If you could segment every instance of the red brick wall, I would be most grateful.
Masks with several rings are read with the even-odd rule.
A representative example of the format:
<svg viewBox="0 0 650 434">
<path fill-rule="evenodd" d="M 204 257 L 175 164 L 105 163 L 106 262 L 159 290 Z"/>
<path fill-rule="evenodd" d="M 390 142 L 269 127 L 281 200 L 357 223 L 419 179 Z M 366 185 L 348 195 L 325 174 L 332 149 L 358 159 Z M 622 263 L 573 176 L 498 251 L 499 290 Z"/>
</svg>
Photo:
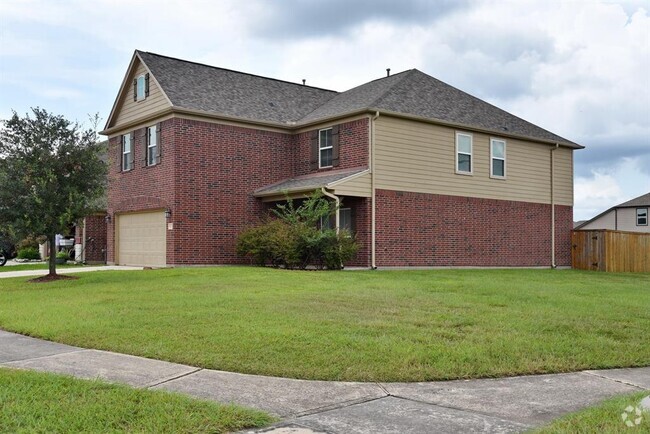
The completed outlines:
<svg viewBox="0 0 650 434">
<path fill-rule="evenodd" d="M 371 238 L 370 230 L 371 228 L 371 198 L 349 197 L 342 197 L 342 207 L 347 208 L 351 208 L 356 242 L 359 246 L 356 256 L 353 260 L 345 264 L 346 266 L 363 267 L 369 267 L 371 264 L 370 260 Z"/>
<path fill-rule="evenodd" d="M 161 122 L 161 159 L 159 164 L 152 166 L 145 166 L 146 150 L 146 141 L 144 135 L 144 128 L 135 130 L 134 157 L 134 168 L 127 172 L 121 172 L 121 136 L 110 138 L 109 143 L 109 167 L 108 212 L 112 219 L 107 226 L 107 261 L 112 264 L 115 260 L 114 249 L 115 220 L 115 213 L 161 209 L 173 209 L 175 196 L 174 179 L 175 169 L 175 137 L 172 119 Z M 174 263 L 174 253 L 172 248 L 175 234 L 168 231 L 167 258 L 168 263 Z"/>
<path fill-rule="evenodd" d="M 252 196 L 253 190 L 292 176 L 293 152 L 293 137 L 287 134 L 181 119 L 172 119 L 173 131 L 176 137 L 175 199 L 172 217 L 175 235 L 174 254 L 174 264 L 232 264 L 245 262 L 235 254 L 236 237 L 242 229 L 256 222 L 263 214 L 265 207 L 261 201 Z"/>
<path fill-rule="evenodd" d="M 294 160 L 294 176 L 298 176 L 308 174 L 312 172 L 319 172 L 337 169 L 344 169 L 360 167 L 368 167 L 369 127 L 369 118 L 365 118 L 339 124 L 339 129 L 340 163 L 337 167 L 313 170 L 310 169 L 311 153 L 311 139 L 313 131 L 304 132 L 294 136 L 294 147 L 295 151 Z"/>
<path fill-rule="evenodd" d="M 377 190 L 377 231 L 376 260 L 378 266 L 550 266 L 551 205 L 531 203 L 382 190 Z M 560 266 L 571 265 L 570 246 L 570 233 L 572 225 L 572 207 L 556 205 L 556 263 Z"/>
<path fill-rule="evenodd" d="M 85 257 L 86 262 L 95 262 L 106 263 L 107 234 L 107 225 L 105 219 L 105 214 L 87 216 L 85 220 L 86 232 Z"/>
</svg>

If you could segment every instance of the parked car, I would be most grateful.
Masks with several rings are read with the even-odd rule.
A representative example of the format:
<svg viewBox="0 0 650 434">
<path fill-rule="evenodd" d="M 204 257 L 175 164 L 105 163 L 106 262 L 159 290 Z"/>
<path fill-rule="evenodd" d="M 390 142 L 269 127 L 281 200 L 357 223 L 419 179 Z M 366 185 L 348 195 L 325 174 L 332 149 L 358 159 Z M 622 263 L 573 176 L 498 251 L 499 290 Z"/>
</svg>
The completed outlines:
<svg viewBox="0 0 650 434">
<path fill-rule="evenodd" d="M 0 232 L 0 266 L 4 266 L 7 261 L 16 257 L 16 247 L 13 241 L 10 236 L 4 233 Z"/>
</svg>

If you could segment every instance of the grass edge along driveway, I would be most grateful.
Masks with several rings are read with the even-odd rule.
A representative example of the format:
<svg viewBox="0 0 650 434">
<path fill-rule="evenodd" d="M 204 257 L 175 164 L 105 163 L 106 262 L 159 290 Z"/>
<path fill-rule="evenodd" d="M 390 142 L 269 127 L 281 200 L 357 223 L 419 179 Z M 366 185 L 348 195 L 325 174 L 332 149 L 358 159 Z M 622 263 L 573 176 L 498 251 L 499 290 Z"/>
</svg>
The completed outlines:
<svg viewBox="0 0 650 434">
<path fill-rule="evenodd" d="M 563 270 L 423 270 L 394 271 L 310 272 L 241 267 L 167 269 L 132 272 L 105 271 L 85 274 L 79 280 L 41 284 L 28 283 L 26 277 L 0 281 L 0 328 L 77 346 L 108 350 L 219 370 L 295 378 L 358 381 L 419 381 L 508 376 L 650 365 L 650 274 L 612 274 Z"/>
</svg>

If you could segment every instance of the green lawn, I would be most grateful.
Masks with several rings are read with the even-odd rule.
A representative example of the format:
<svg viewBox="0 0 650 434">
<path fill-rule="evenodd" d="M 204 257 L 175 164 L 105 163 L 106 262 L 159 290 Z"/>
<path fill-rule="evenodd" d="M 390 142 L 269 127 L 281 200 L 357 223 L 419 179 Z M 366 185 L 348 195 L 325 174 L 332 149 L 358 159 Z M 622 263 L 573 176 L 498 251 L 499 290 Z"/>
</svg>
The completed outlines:
<svg viewBox="0 0 650 434">
<path fill-rule="evenodd" d="M 50 374 L 4 369 L 0 369 L 0 432 L 59 433 L 127 432 L 150 433 L 170 432 L 179 433 L 222 433 L 270 424 L 274 420 L 262 412 L 244 409 L 233 405 L 224 405 L 196 400 L 176 394 L 138 389 L 96 381 L 79 380 L 74 378 Z"/>
<path fill-rule="evenodd" d="M 0 267 L 0 273 L 5 272 L 19 271 L 32 270 L 48 270 L 48 263 L 26 263 L 24 264 L 7 266 L 7 265 Z M 56 265 L 57 270 L 66 268 L 75 267 L 83 267 L 86 265 L 76 264 L 66 264 L 62 265 Z"/>
<path fill-rule="evenodd" d="M 79 346 L 109 350 L 221 370 L 310 379 L 376 381 L 420 381 L 573 371 L 587 369 L 650 365 L 650 274 L 610 274 L 569 270 L 459 270 L 326 272 L 292 271 L 243 267 L 147 270 L 140 272 L 105 271 L 79 274 L 79 280 L 40 284 L 26 283 L 27 278 L 0 279 L 0 328 Z"/>
<path fill-rule="evenodd" d="M 642 409 L 638 406 L 641 399 L 650 395 L 650 391 L 645 391 L 608 400 L 601 404 L 566 416 L 538 430 L 532 431 L 536 434 L 580 434 L 603 433 L 650 433 L 650 411 L 642 412 L 640 416 L 635 413 L 636 408 Z M 627 426 L 621 416 L 628 409 L 626 420 L 631 420 L 633 426 Z M 641 419 L 638 425 L 634 423 L 639 416 Z"/>
</svg>

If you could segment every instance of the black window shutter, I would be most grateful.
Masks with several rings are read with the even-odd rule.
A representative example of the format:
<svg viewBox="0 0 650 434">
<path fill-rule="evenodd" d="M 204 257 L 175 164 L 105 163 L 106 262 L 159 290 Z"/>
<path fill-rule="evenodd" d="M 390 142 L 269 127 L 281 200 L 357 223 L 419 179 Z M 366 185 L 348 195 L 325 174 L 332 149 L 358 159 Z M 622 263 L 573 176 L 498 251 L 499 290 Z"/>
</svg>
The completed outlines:
<svg viewBox="0 0 650 434">
<path fill-rule="evenodd" d="M 157 123 L 156 126 L 156 138 L 157 160 L 159 163 L 162 152 L 161 151 L 161 123 Z"/>
<path fill-rule="evenodd" d="M 142 141 L 144 150 L 143 167 L 146 167 L 148 164 L 148 152 L 149 138 L 149 134 L 148 127 L 144 127 L 143 130 L 142 137 Z"/>
<path fill-rule="evenodd" d="M 118 151 L 117 164 L 118 162 L 118 170 L 119 172 L 123 171 L 123 162 L 122 162 L 124 147 L 124 136 L 120 135 L 122 136 L 119 136 L 119 143 L 117 147 Z"/>
<path fill-rule="evenodd" d="M 339 148 L 340 148 L 339 143 L 339 125 L 332 126 L 332 166 L 338 166 L 340 161 L 339 156 L 340 155 Z"/>
<path fill-rule="evenodd" d="M 133 100 L 134 102 L 137 101 L 137 78 L 133 80 Z"/>
<path fill-rule="evenodd" d="M 149 95 L 149 73 L 146 73 L 145 76 L 145 97 L 148 97 Z"/>
<path fill-rule="evenodd" d="M 314 170 L 318 169 L 319 165 L 319 130 L 314 130 L 311 135 L 311 147 L 310 166 L 310 170 Z"/>
</svg>

